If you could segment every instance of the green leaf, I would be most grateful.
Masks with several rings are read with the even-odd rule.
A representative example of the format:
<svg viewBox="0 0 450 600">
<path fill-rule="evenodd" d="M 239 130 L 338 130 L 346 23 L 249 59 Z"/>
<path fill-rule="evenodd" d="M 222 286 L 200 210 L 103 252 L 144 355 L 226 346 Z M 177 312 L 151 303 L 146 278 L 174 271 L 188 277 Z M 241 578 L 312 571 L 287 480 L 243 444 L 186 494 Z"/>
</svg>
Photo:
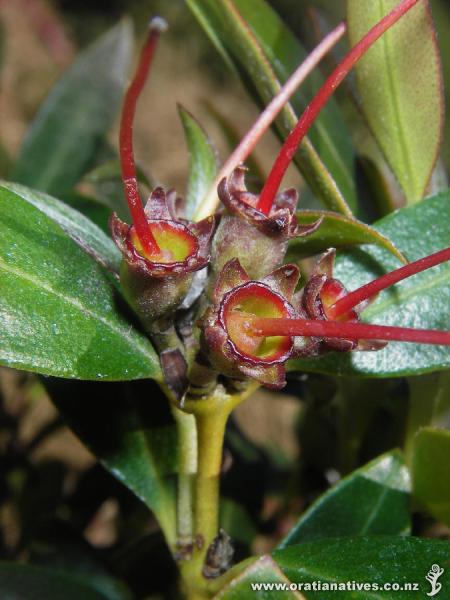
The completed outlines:
<svg viewBox="0 0 450 600">
<path fill-rule="evenodd" d="M 69 378 L 116 380 L 161 376 L 157 357 L 148 340 L 134 329 L 119 311 L 115 290 L 100 267 L 50 218 L 16 193 L 5 188 L 0 191 L 0 287 L 2 291 L 0 298 L 0 363 L 6 366 Z"/>
<path fill-rule="evenodd" d="M 384 291 L 363 313 L 364 320 L 372 323 L 396 326 L 444 330 L 450 330 L 450 317 L 448 308 L 450 293 L 450 264 L 446 263 L 416 275 Z M 301 370 L 332 374 L 377 377 L 410 375 L 444 369 L 450 366 L 450 347 L 391 342 L 383 350 L 372 352 L 331 353 L 319 358 L 290 361 L 289 370 Z M 402 209 L 378 221 L 374 228 L 393 242 L 398 249 L 411 261 L 421 258 L 448 246 L 450 235 L 450 191 L 429 199 L 425 202 Z M 336 263 L 335 276 L 342 281 L 348 290 L 353 290 L 384 273 L 399 267 L 398 261 L 384 249 L 376 245 L 341 252 Z"/>
<path fill-rule="evenodd" d="M 214 600 L 244 600 L 248 599 L 287 600 L 302 600 L 304 597 L 295 592 L 281 590 L 277 592 L 275 585 L 285 586 L 291 584 L 273 559 L 269 556 L 264 556 L 252 562 L 236 577 L 217 594 L 214 596 Z M 259 592 L 252 590 L 252 585 L 256 582 L 263 582 L 267 584 L 274 584 L 274 589 L 269 592 Z"/>
<path fill-rule="evenodd" d="M 297 66 L 306 52 L 297 42 L 290 31 L 281 22 L 274 11 L 262 0 L 237 0 L 233 3 L 227 0 L 187 0 L 188 5 L 222 54 L 226 53 L 228 63 L 233 63 L 236 72 L 244 71 L 246 75 L 244 82 L 249 84 L 252 92 L 256 89 L 258 99 L 266 105 L 277 92 L 280 86 L 276 70 L 277 68 L 284 77 L 293 70 L 292 64 Z M 296 155 L 295 160 L 309 185 L 328 208 L 351 216 L 351 212 L 333 177 L 342 182 L 344 178 L 341 171 L 335 173 L 337 163 L 347 154 L 341 148 L 330 150 L 329 154 L 334 156 L 334 163 L 326 166 L 309 139 L 305 138 Z M 289 103 L 283 110 L 276 123 L 280 136 L 285 137 L 296 123 L 298 119 Z M 328 130 L 324 125 L 315 131 L 321 132 L 320 149 L 329 149 L 331 141 Z M 348 184 L 346 191 L 351 182 L 351 178 L 344 176 Z M 292 62 L 286 65 L 282 62 L 289 58 Z M 284 53 L 281 59 L 277 56 L 280 50 Z M 272 52 L 271 56 L 265 55 L 269 48 Z M 349 142 L 344 135 L 344 144 Z M 333 169 L 333 175 L 326 167 Z"/>
<path fill-rule="evenodd" d="M 322 252 L 331 247 L 339 248 L 356 244 L 374 244 L 386 249 L 402 262 L 406 262 L 403 256 L 389 239 L 380 234 L 377 230 L 366 224 L 339 214 L 327 211 L 304 210 L 297 212 L 297 218 L 300 224 L 310 224 L 323 216 L 323 222 L 316 232 L 308 236 L 295 238 L 290 241 L 286 262 L 294 261 Z"/>
<path fill-rule="evenodd" d="M 400 452 L 391 452 L 375 459 L 363 467 L 355 471 L 321 496 L 303 515 L 280 544 L 279 549 L 295 544 L 318 540 L 323 538 L 388 534 L 404 534 L 409 532 L 410 526 L 409 505 L 410 499 L 409 495 L 410 489 L 409 474 Z"/>
<path fill-rule="evenodd" d="M 430 585 L 425 577 L 434 563 L 445 569 L 439 581 L 445 591 L 450 584 L 450 544 L 446 541 L 409 537 L 387 536 L 327 539 L 309 543 L 291 546 L 273 553 L 273 558 L 290 581 L 304 585 L 298 592 L 306 592 L 308 600 L 328 600 L 332 597 L 356 600 L 380 600 L 394 597 L 399 600 L 409 600 L 413 597 L 421 597 L 426 592 L 430 592 Z M 378 591 L 364 589 L 338 592 L 329 590 L 313 591 L 312 581 L 320 581 L 322 586 L 333 583 L 343 586 L 354 581 L 360 585 L 365 583 L 378 584 Z M 411 590 L 381 591 L 385 583 L 396 584 L 402 587 L 408 584 L 418 583 L 418 594 Z"/>
<path fill-rule="evenodd" d="M 112 241 L 109 235 L 107 235 L 89 218 L 80 214 L 80 210 L 75 210 L 66 204 L 46 194 L 15 183 L 4 182 L 0 187 L 0 192 L 3 190 L 11 192 L 38 209 L 60 226 L 67 235 L 100 264 L 112 271 L 118 272 L 121 258 L 120 252 Z M 75 206 L 79 209 L 87 207 L 74 199 Z M 104 220 L 107 215 L 96 215 Z"/>
<path fill-rule="evenodd" d="M 38 567 L 33 565 L 18 563 L 0 562 L 0 586 L 3 600 L 23 600 L 27 599 L 40 600 L 80 600 L 81 597 L 85 600 L 124 600 L 130 596 L 126 595 L 118 596 L 104 593 L 91 584 L 88 578 L 53 569 Z"/>
<path fill-rule="evenodd" d="M 109 471 L 147 505 L 155 514 L 169 543 L 175 543 L 175 476 L 177 469 L 177 438 L 167 399 L 154 382 L 148 381 L 115 384 L 109 383 L 78 382 L 50 379 L 45 379 L 44 383 L 53 401 L 69 425 Z"/>
<path fill-rule="evenodd" d="M 414 438 L 412 453 L 412 464 L 413 494 L 421 506 L 435 518 L 450 526 L 450 471 L 449 467 L 450 445 L 450 430 L 427 427 L 419 431 Z M 447 395 L 449 390 L 447 386 Z"/>
<path fill-rule="evenodd" d="M 127 21 L 123 21 L 104 35 L 81 55 L 55 86 L 41 107 L 24 141 L 12 178 L 20 183 L 57 195 L 70 191 L 92 164 L 97 150 L 105 133 L 111 125 L 119 108 L 133 48 L 131 25 Z"/>
<path fill-rule="evenodd" d="M 443 124 L 443 101 L 440 59 L 428 3 L 420 2 L 375 44 L 359 62 L 356 68 L 358 86 L 364 112 L 371 128 L 391 167 L 399 181 L 409 202 L 415 202 L 423 197 L 439 153 Z M 352 45 L 356 44 L 371 27 L 398 4 L 398 0 L 381 0 L 364 4 L 359 0 L 347 0 L 349 36 Z"/>
<path fill-rule="evenodd" d="M 186 199 L 186 218 L 192 219 L 199 205 L 208 192 L 217 174 L 217 154 L 205 132 L 197 121 L 189 112 L 179 105 L 178 109 L 185 133 L 187 145 L 189 153 L 189 175 Z"/>
</svg>

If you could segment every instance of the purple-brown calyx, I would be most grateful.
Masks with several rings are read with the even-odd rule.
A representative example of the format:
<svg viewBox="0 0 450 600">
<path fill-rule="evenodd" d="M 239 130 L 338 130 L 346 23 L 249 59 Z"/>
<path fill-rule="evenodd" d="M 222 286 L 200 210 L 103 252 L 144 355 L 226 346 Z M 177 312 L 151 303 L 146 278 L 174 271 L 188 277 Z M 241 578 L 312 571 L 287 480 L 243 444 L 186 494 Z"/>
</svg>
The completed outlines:
<svg viewBox="0 0 450 600">
<path fill-rule="evenodd" d="M 286 240 L 296 237 L 308 235 L 317 230 L 321 223 L 322 219 L 308 225 L 303 226 L 298 224 L 295 213 L 298 201 L 298 193 L 293 187 L 278 194 L 268 214 L 262 213 L 257 207 L 259 199 L 258 195 L 252 193 L 247 190 L 245 183 L 246 167 L 240 166 L 233 170 L 230 176 L 221 180 L 218 187 L 218 194 L 221 201 L 229 212 L 244 219 L 262 232 L 270 236 L 279 236 Z"/>
<path fill-rule="evenodd" d="M 262 339 L 246 334 L 246 321 L 259 316 L 292 319 L 296 314 L 291 302 L 299 277 L 299 269 L 294 265 L 284 265 L 259 281 L 251 281 L 237 259 L 233 259 L 226 264 L 219 277 L 214 292 L 213 304 L 207 311 L 202 320 L 203 344 L 214 368 L 222 374 L 236 379 L 251 378 L 270 388 L 281 388 L 285 383 L 285 371 L 284 364 L 291 355 L 294 341 L 288 336 L 267 336 Z"/>
<path fill-rule="evenodd" d="M 115 213 L 111 216 L 110 224 L 113 238 L 128 265 L 133 267 L 145 274 L 155 277 L 161 277 L 181 274 L 195 271 L 207 266 L 209 259 L 210 241 L 214 230 L 215 218 L 209 217 L 197 223 L 192 223 L 181 218 L 176 214 L 177 200 L 175 191 L 164 192 L 163 188 L 155 188 L 145 208 L 145 215 L 147 224 L 159 246 L 150 253 L 143 248 L 134 226 L 130 226 L 119 219 Z"/>
</svg>

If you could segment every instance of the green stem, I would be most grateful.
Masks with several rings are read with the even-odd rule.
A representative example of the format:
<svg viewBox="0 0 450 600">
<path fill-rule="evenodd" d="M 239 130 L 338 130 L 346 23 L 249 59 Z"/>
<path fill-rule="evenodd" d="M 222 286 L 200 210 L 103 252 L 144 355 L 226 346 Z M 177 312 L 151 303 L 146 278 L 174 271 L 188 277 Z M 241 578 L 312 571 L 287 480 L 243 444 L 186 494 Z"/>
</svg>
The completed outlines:
<svg viewBox="0 0 450 600">
<path fill-rule="evenodd" d="M 177 511 L 177 530 L 178 544 L 181 548 L 186 545 L 192 543 L 194 530 L 193 515 L 193 481 L 197 468 L 197 435 L 195 419 L 193 415 L 183 412 L 171 403 L 172 412 L 177 426 L 178 442 L 178 488 Z"/>
<path fill-rule="evenodd" d="M 194 541 L 192 560 L 181 561 L 180 568 L 188 600 L 204 600 L 212 595 L 208 590 L 211 582 L 203 576 L 203 569 L 209 546 L 219 532 L 219 495 L 223 445 L 226 425 L 228 417 L 234 407 L 246 399 L 259 385 L 251 383 L 241 394 L 232 395 L 226 394 L 220 385 L 212 396 L 196 400 L 190 400 L 186 402 L 185 410 L 191 413 L 195 419 L 197 434 L 198 460 L 195 484 L 194 525 Z"/>
</svg>

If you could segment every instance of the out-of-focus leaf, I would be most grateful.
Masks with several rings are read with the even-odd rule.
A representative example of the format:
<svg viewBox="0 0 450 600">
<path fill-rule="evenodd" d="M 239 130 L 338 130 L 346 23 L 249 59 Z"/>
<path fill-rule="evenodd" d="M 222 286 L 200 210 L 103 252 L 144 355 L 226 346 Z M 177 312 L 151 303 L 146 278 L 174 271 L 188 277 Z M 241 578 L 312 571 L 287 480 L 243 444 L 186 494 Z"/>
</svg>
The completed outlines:
<svg viewBox="0 0 450 600">
<path fill-rule="evenodd" d="M 243 506 L 228 498 L 222 498 L 220 505 L 220 526 L 235 540 L 249 545 L 253 540 L 256 535 L 257 530 L 248 513 Z"/>
<path fill-rule="evenodd" d="M 128 594 L 117 595 L 104 593 L 96 588 L 87 578 L 57 570 L 39 567 L 27 564 L 18 563 L 0 562 L 0 587 L 3 600 L 58 600 L 63 598 L 67 600 L 113 600 L 123 600 L 131 598 Z"/>
<path fill-rule="evenodd" d="M 361 535 L 391 535 L 408 533 L 410 528 L 409 504 L 410 500 L 409 494 L 410 490 L 409 473 L 399 452 L 392 452 L 376 459 L 352 473 L 316 500 L 291 530 L 278 547 L 282 548 L 295 544 L 309 542 L 324 538 L 343 537 Z"/>
<path fill-rule="evenodd" d="M 293 261 L 319 253 L 331 247 L 339 248 L 356 244 L 374 244 L 386 249 L 402 262 L 407 262 L 392 242 L 369 225 L 333 212 L 325 211 L 304 210 L 297 212 L 297 218 L 300 224 L 310 224 L 323 216 L 322 224 L 317 231 L 308 236 L 291 239 L 286 261 Z"/>
<path fill-rule="evenodd" d="M 7 178 L 11 169 L 12 165 L 12 161 L 7 150 L 4 145 L 0 141 L 0 177 Z"/>
<path fill-rule="evenodd" d="M 450 430 L 427 427 L 419 431 L 413 440 L 412 457 L 412 468 L 413 494 L 421 506 L 435 518 L 450 526 L 450 471 L 449 467 L 450 445 Z M 447 386 L 447 394 L 450 394 L 450 390 Z"/>
<path fill-rule="evenodd" d="M 443 103 L 440 61 L 428 3 L 424 1 L 419 3 L 376 43 L 359 62 L 356 67 L 358 86 L 364 112 L 372 130 L 389 163 L 405 192 L 408 202 L 419 201 L 423 196 L 438 156 L 443 129 Z M 378 21 L 398 4 L 397 0 L 382 0 L 365 4 L 359 0 L 347 0 L 347 11 L 350 41 L 353 46 Z"/>
<path fill-rule="evenodd" d="M 112 123 L 120 104 L 133 48 L 132 31 L 129 22 L 123 21 L 104 35 L 81 55 L 55 86 L 41 107 L 23 143 L 12 177 L 15 181 L 60 196 L 70 190 L 91 166 L 103 136 Z"/>
<path fill-rule="evenodd" d="M 262 0 L 241 1 L 217 0 L 187 0 L 188 5 L 222 54 L 226 53 L 229 62 L 235 65 L 237 72 L 244 70 L 247 76 L 244 81 L 249 83 L 252 92 L 256 91 L 260 101 L 267 104 L 281 87 L 277 75 L 277 69 L 282 69 L 285 77 L 292 69 L 291 64 L 297 66 L 305 52 L 297 42 L 289 30 L 281 22 L 274 11 Z M 328 130 L 321 127 L 320 150 L 316 151 L 308 137 L 304 140 L 300 147 L 295 159 L 308 184 L 328 208 L 351 216 L 351 212 L 333 177 L 341 183 L 345 179 L 348 184 L 346 190 L 351 186 L 351 178 L 343 176 L 342 157 L 348 155 L 341 149 L 336 153 L 336 148 L 330 149 L 335 140 L 331 141 Z M 297 119 L 289 103 L 276 121 L 279 132 L 284 138 L 296 123 Z M 319 156 L 325 145 L 333 157 L 334 162 L 326 166 Z M 272 56 L 267 56 L 267 49 L 272 49 Z M 291 63 L 287 65 L 282 62 L 289 58 Z M 337 170 L 333 175 L 327 168 Z M 279 52 L 283 53 L 282 58 L 276 58 Z M 350 199 L 353 193 L 346 192 Z"/>
<path fill-rule="evenodd" d="M 113 158 L 102 163 L 87 173 L 83 179 L 83 183 L 87 183 L 92 189 L 92 194 L 96 201 L 113 211 L 117 213 L 122 220 L 129 221 L 130 217 L 129 209 L 125 198 L 121 173 L 121 167 L 119 159 Z M 145 186 L 150 190 L 155 187 L 154 183 L 138 165 L 136 165 L 137 176 L 139 183 Z"/>
<path fill-rule="evenodd" d="M 199 205 L 209 190 L 217 174 L 217 154 L 205 132 L 195 118 L 185 109 L 179 105 L 179 113 L 184 129 L 189 155 L 189 175 L 186 199 L 186 218 L 192 219 Z"/>
<path fill-rule="evenodd" d="M 82 382 L 69 382 L 47 378 L 44 383 L 53 401 L 69 425 L 108 470 L 148 506 L 155 514 L 169 542 L 175 543 L 175 474 L 177 470 L 177 436 L 166 398 L 154 382 L 146 381 L 119 384 Z"/>
<path fill-rule="evenodd" d="M 38 568 L 47 570 L 64 575 L 77 578 L 104 595 L 109 600 L 131 600 L 131 595 L 123 582 L 117 580 L 110 575 L 92 548 L 82 537 L 82 531 L 76 532 L 67 527 L 61 526 L 59 531 L 58 525 L 42 537 L 42 530 L 37 542 L 32 545 L 30 562 Z M 32 503 L 33 492 L 28 494 Z"/>
<path fill-rule="evenodd" d="M 408 465 L 411 465 L 412 456 L 415 440 L 415 436 L 420 429 L 428 426 L 436 428 L 450 429 L 450 371 L 441 371 L 441 372 L 424 375 L 420 377 L 412 377 L 408 379 L 409 393 L 408 417 L 405 435 L 404 451 Z"/>
<path fill-rule="evenodd" d="M 40 210 L 13 191 L 3 188 L 0 193 L 0 221 L 2 234 L 0 238 L 0 361 L 2 365 L 69 378 L 118 380 L 160 376 L 159 361 L 149 341 L 142 335 L 120 314 L 114 289 L 103 271 L 66 233 L 61 227 Z M 95 225 L 90 224 L 91 229 L 106 237 Z M 79 220 L 87 220 L 80 215 Z"/>
<path fill-rule="evenodd" d="M 450 315 L 448 310 L 450 295 L 450 264 L 446 263 L 416 275 L 384 291 L 363 313 L 364 320 L 373 323 L 386 325 L 443 330 L 450 330 Z M 320 358 L 290 361 L 289 366 L 290 370 L 302 370 L 333 374 L 379 377 L 409 375 L 441 370 L 450 367 L 450 347 L 394 342 L 390 342 L 383 350 L 372 352 L 331 353 Z M 381 220 L 373 227 L 393 242 L 398 249 L 410 260 L 415 260 L 447 247 L 450 239 L 450 193 L 446 192 L 417 205 L 401 209 Z M 336 262 L 335 274 L 350 291 L 385 273 L 399 267 L 398 260 L 378 245 L 343 251 Z"/>
<path fill-rule="evenodd" d="M 64 200 L 64 205 L 68 205 L 72 208 L 79 212 L 90 220 L 106 234 L 110 235 L 109 222 L 109 218 L 112 211 L 95 199 L 85 195 L 74 192 L 65 195 Z"/>
<path fill-rule="evenodd" d="M 430 591 L 430 585 L 425 577 L 434 563 L 445 569 L 439 581 L 445 591 L 450 583 L 450 546 L 447 541 L 395 536 L 335 538 L 291 546 L 273 553 L 272 557 L 290 581 L 304 584 L 298 592 L 306 593 L 307 599 L 328 600 L 332 597 L 356 600 L 380 600 L 384 598 L 395 598 L 401 600 L 409 600 L 415 596 L 420 596 Z M 361 587 L 349 591 L 344 587 L 345 591 L 337 592 L 331 587 L 324 589 L 324 584 L 335 584 L 344 586 L 349 581 L 358 583 Z M 399 588 L 395 590 L 395 595 L 390 592 L 382 593 L 384 583 L 398 584 Z M 321 581 L 322 591 L 314 591 L 312 581 Z M 405 585 L 417 583 L 419 594 L 410 589 L 405 589 Z M 364 583 L 377 584 L 378 590 L 364 588 Z"/>
</svg>

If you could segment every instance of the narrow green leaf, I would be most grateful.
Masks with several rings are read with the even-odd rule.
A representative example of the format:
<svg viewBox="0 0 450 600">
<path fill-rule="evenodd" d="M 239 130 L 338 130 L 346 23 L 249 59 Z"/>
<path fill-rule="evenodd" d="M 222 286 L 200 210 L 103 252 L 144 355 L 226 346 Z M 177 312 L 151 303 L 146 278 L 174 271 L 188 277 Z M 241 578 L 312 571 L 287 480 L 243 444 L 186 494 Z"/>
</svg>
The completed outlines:
<svg viewBox="0 0 450 600">
<path fill-rule="evenodd" d="M 419 431 L 414 438 L 412 453 L 412 464 L 413 494 L 421 506 L 435 518 L 450 526 L 450 471 L 449 467 L 450 445 L 450 430 L 427 427 Z M 447 396 L 450 391 L 447 386 Z"/>
<path fill-rule="evenodd" d="M 187 4 L 222 53 L 227 52 L 228 62 L 232 62 L 238 72 L 244 70 L 247 76 L 244 80 L 254 92 L 256 88 L 258 99 L 266 105 L 279 90 L 280 85 L 275 68 L 282 62 L 277 56 L 278 45 L 290 44 L 289 49 L 298 53 L 290 58 L 296 67 L 306 52 L 298 45 L 292 50 L 295 39 L 264 0 L 254 0 L 250 3 L 227 0 L 187 0 Z M 309 185 L 328 208 L 351 216 L 351 212 L 332 175 L 320 158 L 309 138 L 305 138 L 296 155 L 295 160 Z M 296 123 L 298 119 L 289 103 L 282 112 L 276 123 L 280 136 L 285 137 Z M 264 49 L 275 43 L 265 37 L 267 27 L 272 21 L 279 30 L 276 36 L 277 46 L 273 56 L 274 64 L 272 64 Z M 328 144 L 331 138 L 327 137 L 327 141 L 321 138 L 321 144 Z M 282 69 L 290 73 L 290 65 Z M 274 31 L 269 27 L 270 37 Z M 338 153 L 340 158 L 345 155 Z"/>
<path fill-rule="evenodd" d="M 431 329 L 450 330 L 450 315 L 448 309 L 450 294 L 450 264 L 446 263 L 416 275 L 381 293 L 375 302 L 363 312 L 364 320 L 375 324 Z M 378 377 L 409 375 L 446 369 L 450 366 L 450 347 L 391 342 L 383 350 L 372 352 L 331 353 L 320 358 L 290 361 L 290 370 L 304 370 L 331 374 Z M 416 205 L 402 209 L 380 220 L 374 228 L 387 238 L 410 260 L 415 260 L 447 247 L 450 239 L 450 192 L 445 192 Z M 349 290 L 353 290 L 384 273 L 399 267 L 397 259 L 379 246 L 370 246 L 343 251 L 336 262 L 335 274 Z"/>
<path fill-rule="evenodd" d="M 428 2 L 419 3 L 369 50 L 356 67 L 358 86 L 362 101 L 362 107 L 372 130 L 390 165 L 401 185 L 409 202 L 415 202 L 423 197 L 439 153 L 443 126 L 443 98 L 440 60 Z M 398 4 L 398 0 L 379 0 L 365 4 L 359 0 L 347 0 L 347 10 L 350 41 L 353 45 L 378 21 Z"/>
<path fill-rule="evenodd" d="M 214 596 L 214 600 L 250 600 L 254 599 L 281 600 L 301 600 L 305 597 L 297 593 L 289 590 L 290 581 L 270 556 L 264 556 L 252 562 L 235 578 L 218 593 Z M 269 585 L 273 584 L 273 588 L 268 592 L 252 590 L 252 584 L 262 582 Z M 287 586 L 284 591 L 281 586 Z M 279 591 L 276 586 L 280 586 Z"/>
<path fill-rule="evenodd" d="M 273 558 L 290 581 L 303 584 L 299 591 L 306 594 L 307 600 L 328 600 L 332 597 L 356 600 L 381 600 L 394 597 L 399 600 L 409 600 L 431 591 L 431 586 L 425 578 L 433 564 L 437 564 L 445 570 L 439 581 L 444 591 L 450 584 L 450 545 L 448 541 L 394 536 L 367 537 L 327 539 L 309 543 L 291 546 L 273 553 Z M 346 586 L 354 581 L 360 585 L 369 584 L 376 585 L 375 589 L 361 587 L 349 590 Z M 313 581 L 321 581 L 322 591 L 314 591 Z M 389 590 L 382 590 L 385 584 L 395 584 L 396 588 Z M 342 592 L 338 593 L 331 587 L 325 588 L 336 583 Z M 405 589 L 406 584 L 417 584 L 417 588 Z"/>
<path fill-rule="evenodd" d="M 297 212 L 297 218 L 300 224 L 310 224 L 323 216 L 322 223 L 318 230 L 312 234 L 304 237 L 293 238 L 290 243 L 286 260 L 293 261 L 322 252 L 331 247 L 339 248 L 359 244 L 374 244 L 386 249 L 394 256 L 402 262 L 406 262 L 403 256 L 391 241 L 370 226 L 357 220 L 335 213 L 326 211 L 305 210 Z"/>
<path fill-rule="evenodd" d="M 391 452 L 375 459 L 363 467 L 353 472 L 320 497 L 302 516 L 278 547 L 282 548 L 295 544 L 308 542 L 326 538 L 365 535 L 391 535 L 408 533 L 410 528 L 409 504 L 410 500 L 409 494 L 410 490 L 409 473 L 399 452 Z"/>
<path fill-rule="evenodd" d="M 103 593 L 90 583 L 87 578 L 54 569 L 45 568 L 27 564 L 18 563 L 0 562 L 0 587 L 3 600 L 23 600 L 27 599 L 40 600 L 81 600 L 118 600 L 118 597 Z M 126 596 L 121 597 L 125 600 Z"/>
<path fill-rule="evenodd" d="M 120 314 L 114 289 L 99 266 L 50 218 L 17 194 L 4 188 L 0 192 L 0 363 L 6 366 L 69 378 L 116 380 L 150 377 L 160 378 L 158 359 L 148 340 L 134 329 Z M 96 226 L 90 225 L 104 236 Z"/>
<path fill-rule="evenodd" d="M 69 425 L 109 471 L 147 505 L 155 514 L 169 543 L 175 543 L 175 513 L 176 493 L 175 476 L 177 469 L 177 438 L 167 399 L 154 382 L 144 381 L 120 384 L 66 381 L 46 378 L 44 383 L 53 401 Z"/>
<path fill-rule="evenodd" d="M 186 110 L 181 106 L 178 107 L 180 117 L 184 128 L 189 155 L 189 175 L 186 199 L 186 218 L 192 219 L 199 205 L 211 187 L 217 174 L 217 154 L 205 132 L 195 118 Z"/>
<path fill-rule="evenodd" d="M 124 21 L 104 35 L 81 55 L 55 86 L 41 107 L 24 141 L 12 178 L 20 183 L 60 196 L 70 190 L 90 167 L 103 136 L 112 123 L 120 104 L 133 48 L 131 25 Z"/>
</svg>

